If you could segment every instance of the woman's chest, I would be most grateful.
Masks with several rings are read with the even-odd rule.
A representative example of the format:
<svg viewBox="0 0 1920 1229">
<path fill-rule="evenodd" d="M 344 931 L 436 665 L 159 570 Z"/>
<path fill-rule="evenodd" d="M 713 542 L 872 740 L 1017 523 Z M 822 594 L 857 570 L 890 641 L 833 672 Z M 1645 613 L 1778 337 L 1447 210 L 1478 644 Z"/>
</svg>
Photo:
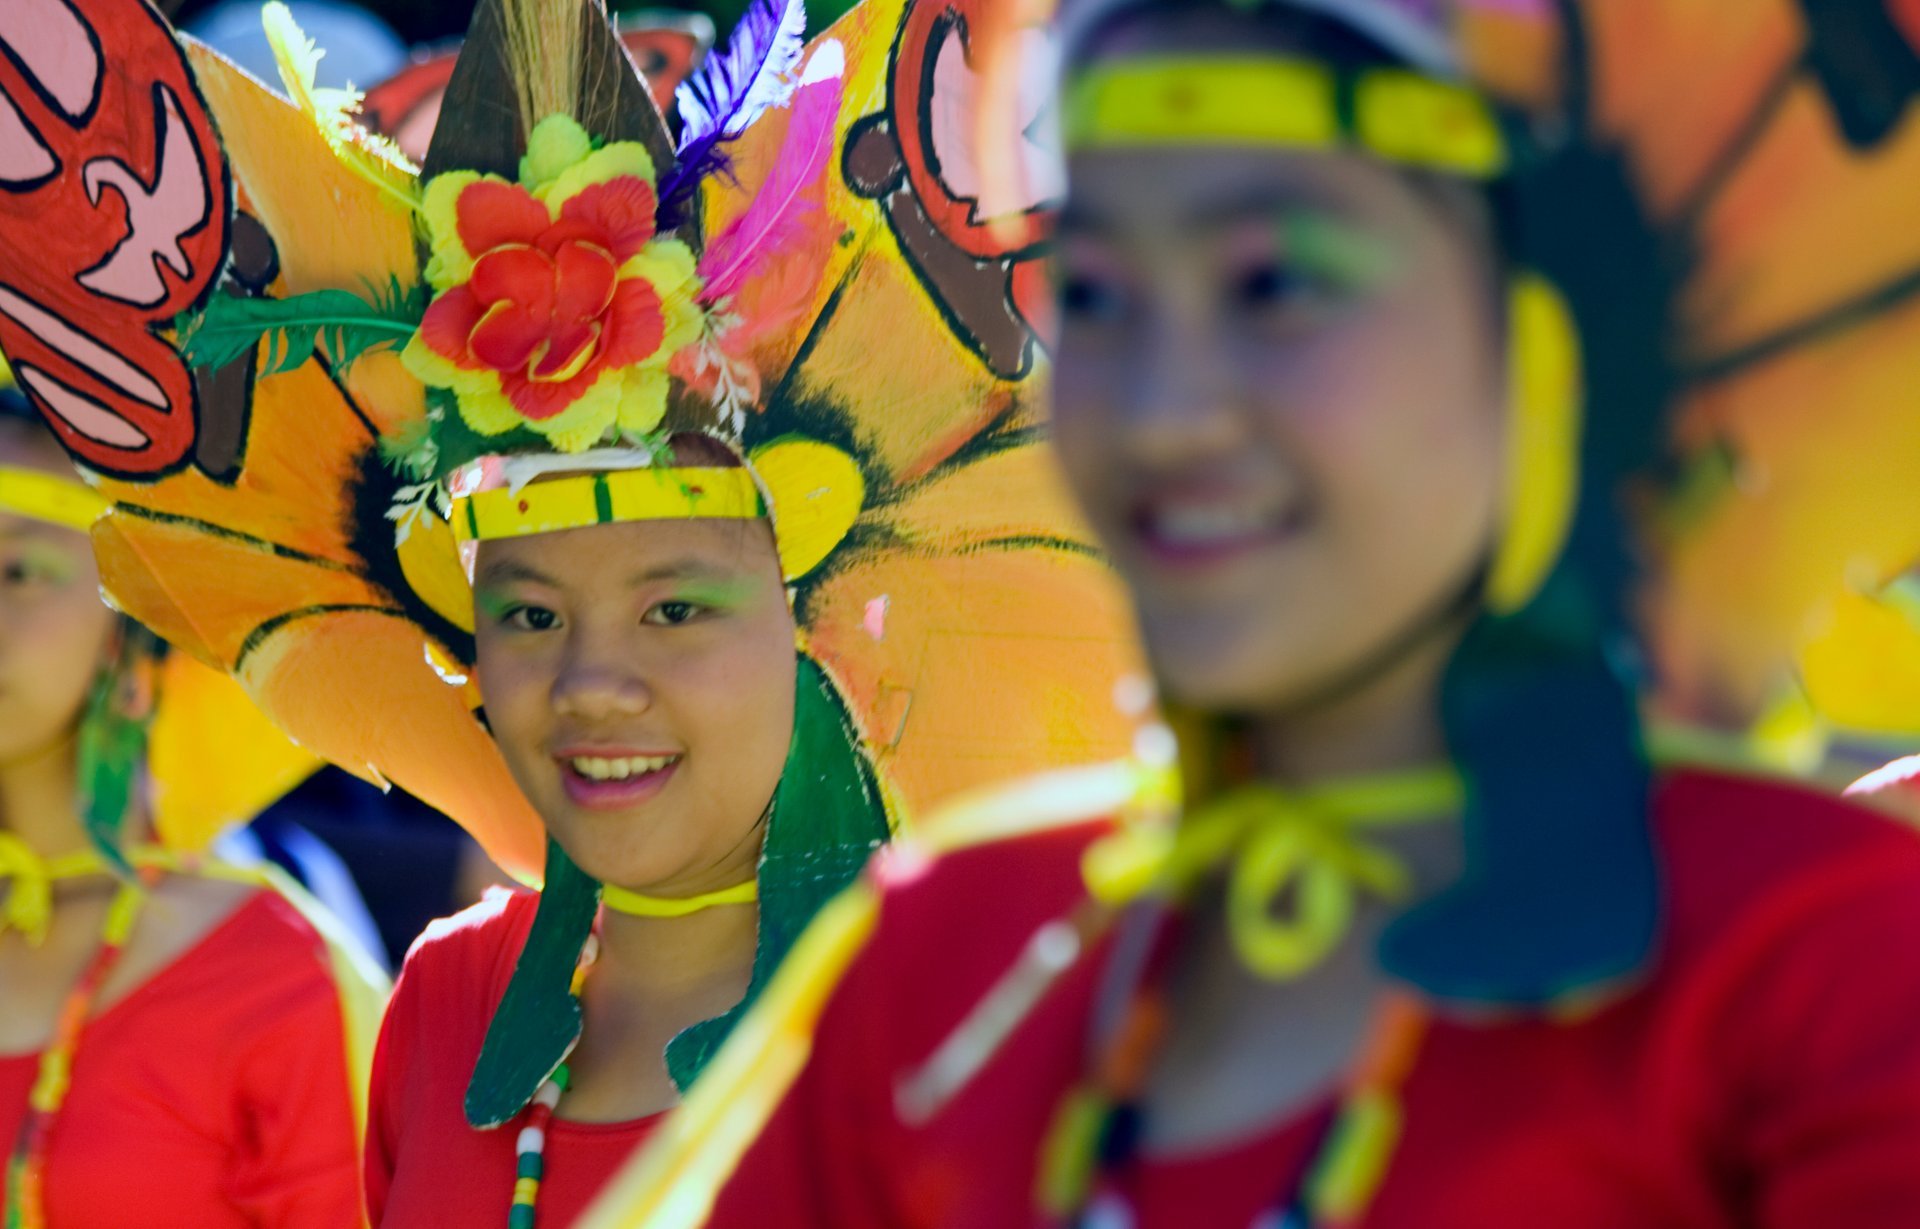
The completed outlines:
<svg viewBox="0 0 1920 1229">
<path fill-rule="evenodd" d="M 1724 1229 L 1741 1224 L 1736 1196 L 1709 1150 L 1706 1108 L 1675 1097 L 1643 1063 L 1644 1049 L 1601 1034 L 1542 1025 L 1535 1029 L 1436 1029 L 1387 1105 L 1358 1114 L 1376 1123 L 1370 1131 L 1338 1126 L 1338 1104 L 1320 1097 L 1281 1121 L 1179 1156 L 1150 1155 L 1108 1179 L 1118 1198 L 1107 1201 L 1109 1229 L 1266 1229 L 1280 1210 L 1311 1192 L 1366 1213 L 1340 1223 L 1382 1229 Z M 946 1117 L 909 1136 L 895 1187 L 904 1222 L 928 1229 L 982 1229 L 1050 1223 L 1038 1204 L 1049 1177 L 1049 1151 L 1061 1139 L 1060 1107 L 1072 1086 L 1051 1073 L 1072 1068 L 1073 1037 L 1062 1032 L 1026 1039 L 1003 1056 L 990 1087 L 984 1082 Z M 994 1174 L 995 1181 L 967 1181 L 967 1175 Z"/>
<path fill-rule="evenodd" d="M 232 1187 L 236 1157 L 247 1133 L 229 1069 L 211 1049 L 187 1038 L 132 1045 L 123 1037 L 82 1037 L 67 1094 L 47 1124 L 47 1150 L 41 1185 L 50 1229 L 138 1222 L 164 1229 L 216 1229 L 249 1224 L 236 1202 Z M 12 1057 L 0 1062 L 0 1137 L 16 1139 L 26 1114 L 29 1094 L 40 1067 L 37 1057 Z"/>
</svg>

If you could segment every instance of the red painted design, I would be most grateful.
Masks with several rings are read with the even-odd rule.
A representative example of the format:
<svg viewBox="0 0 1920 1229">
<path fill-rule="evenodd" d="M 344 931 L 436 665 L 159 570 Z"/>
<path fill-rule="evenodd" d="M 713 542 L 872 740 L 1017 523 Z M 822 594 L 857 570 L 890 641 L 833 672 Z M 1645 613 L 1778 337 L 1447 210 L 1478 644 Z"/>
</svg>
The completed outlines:
<svg viewBox="0 0 1920 1229">
<path fill-rule="evenodd" d="M 24 389 L 78 460 L 102 472 L 149 477 L 179 466 L 193 447 L 196 417 L 193 379 L 172 348 L 154 333 L 202 298 L 224 263 L 229 237 L 230 182 L 217 137 L 169 27 L 143 0 L 7 0 L 0 8 L 0 192 L 0 343 Z"/>
</svg>

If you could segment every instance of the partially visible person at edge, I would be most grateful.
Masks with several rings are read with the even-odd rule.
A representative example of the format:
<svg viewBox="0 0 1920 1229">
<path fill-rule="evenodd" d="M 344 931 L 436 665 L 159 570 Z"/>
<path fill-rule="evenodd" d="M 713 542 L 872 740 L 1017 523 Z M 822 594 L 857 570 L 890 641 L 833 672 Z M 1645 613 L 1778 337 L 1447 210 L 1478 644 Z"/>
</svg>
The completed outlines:
<svg viewBox="0 0 1920 1229">
<path fill-rule="evenodd" d="M 1892 822 L 1792 784 L 1677 764 L 1646 768 L 1631 694 L 1611 665 L 1628 602 L 1608 464 L 1591 435 L 1619 429 L 1614 406 L 1590 414 L 1582 480 L 1609 486 L 1579 504 L 1568 545 L 1529 601 L 1495 597 L 1513 522 L 1540 509 L 1502 505 L 1513 416 L 1505 376 L 1543 304 L 1498 188 L 1442 166 L 1450 150 L 1391 144 L 1461 134 L 1460 93 L 1439 91 L 1451 121 L 1369 129 L 1370 116 L 1289 110 L 1366 97 L 1365 78 L 1417 109 L 1405 70 L 1445 78 L 1443 31 L 1383 0 L 1093 0 L 1062 20 L 1068 189 L 1057 246 L 1056 444 L 1080 501 L 1131 587 L 1180 745 L 1187 813 L 1169 837 L 1131 771 L 1058 780 L 949 816 L 941 855 L 898 846 L 802 940 L 812 984 L 794 963 L 748 1027 L 765 1052 L 733 1051 L 590 1225 L 911 1229 L 1035 1225 L 1216 1227 L 1893 1229 L 1920 1215 L 1920 841 Z M 809 1057 L 785 1086 L 782 1065 L 823 992 Z M 757 1137 L 738 1145 L 741 1107 L 771 1100 Z M 1495 130 L 1486 112 L 1465 121 L 1469 154 Z M 1345 132 L 1344 147 L 1306 151 L 1297 142 Z"/>
<path fill-rule="evenodd" d="M 348 1015 L 361 1012 L 369 1040 L 384 985 L 371 965 L 337 964 L 320 932 L 289 896 L 245 874 L 216 875 L 175 864 L 143 838 L 125 851 L 143 877 L 128 883 L 111 875 L 83 825 L 77 775 L 85 722 L 113 719 L 89 708 L 90 693 L 143 685 L 122 668 L 135 627 L 104 604 L 84 522 L 45 513 L 99 501 L 77 479 L 56 441 L 16 396 L 0 393 L 0 1137 L 11 1149 L 3 1181 L 7 1229 L 66 1229 L 125 1224 L 344 1229 L 364 1224 L 359 1167 L 359 1100 L 366 1084 L 365 1050 L 355 1061 Z M 147 826 L 137 793 L 126 829 L 143 833 Z"/>
</svg>

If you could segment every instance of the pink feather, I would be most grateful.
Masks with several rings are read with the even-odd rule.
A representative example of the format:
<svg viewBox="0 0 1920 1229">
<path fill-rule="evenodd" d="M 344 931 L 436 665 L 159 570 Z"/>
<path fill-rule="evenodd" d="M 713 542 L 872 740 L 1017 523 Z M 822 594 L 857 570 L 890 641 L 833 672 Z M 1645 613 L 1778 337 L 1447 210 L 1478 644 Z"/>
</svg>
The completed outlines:
<svg viewBox="0 0 1920 1229">
<path fill-rule="evenodd" d="M 712 304 L 733 295 L 776 253 L 808 236 L 807 217 L 818 206 L 806 195 L 819 180 L 832 152 L 843 89 L 843 78 L 837 74 L 804 83 L 791 100 L 791 117 L 784 141 L 767 176 L 748 208 L 707 245 L 697 269 L 704 284 L 701 298 Z"/>
</svg>

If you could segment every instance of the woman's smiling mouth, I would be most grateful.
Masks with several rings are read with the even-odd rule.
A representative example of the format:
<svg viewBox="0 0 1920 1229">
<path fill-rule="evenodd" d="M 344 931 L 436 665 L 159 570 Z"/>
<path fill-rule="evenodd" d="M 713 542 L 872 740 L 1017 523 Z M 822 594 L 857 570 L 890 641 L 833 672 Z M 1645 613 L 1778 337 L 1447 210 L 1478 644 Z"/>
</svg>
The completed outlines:
<svg viewBox="0 0 1920 1229">
<path fill-rule="evenodd" d="M 570 749 L 553 757 L 559 768 L 564 791 L 575 805 L 595 810 L 615 810 L 628 808 L 649 800 L 666 787 L 684 758 L 682 754 L 647 754 Z"/>
</svg>

